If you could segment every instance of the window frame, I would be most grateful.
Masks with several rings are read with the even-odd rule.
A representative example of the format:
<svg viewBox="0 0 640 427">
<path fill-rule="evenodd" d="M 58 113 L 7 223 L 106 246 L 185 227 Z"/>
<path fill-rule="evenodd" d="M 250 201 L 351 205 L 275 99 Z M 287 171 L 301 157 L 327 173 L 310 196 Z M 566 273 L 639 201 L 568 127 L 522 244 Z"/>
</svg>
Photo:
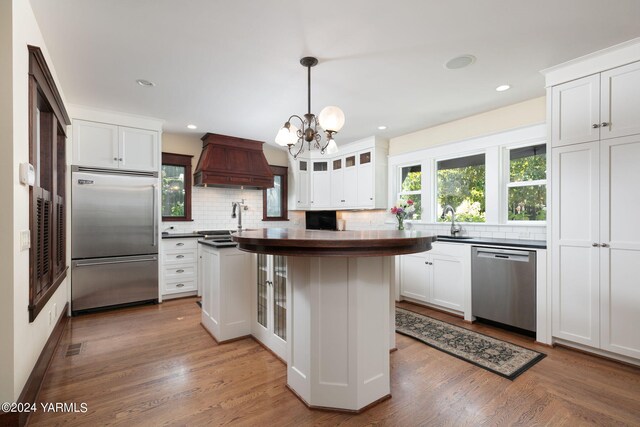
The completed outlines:
<svg viewBox="0 0 640 427">
<path fill-rule="evenodd" d="M 501 185 L 502 189 L 500 211 L 501 219 L 501 223 L 505 225 L 520 225 L 525 226 L 530 225 L 534 225 L 542 226 L 547 224 L 547 219 L 543 220 L 509 220 L 509 189 L 516 187 L 523 187 L 545 185 L 546 201 L 548 202 L 548 177 L 549 173 L 548 168 L 548 156 L 547 159 L 544 180 L 537 180 L 517 182 L 511 182 L 510 171 L 510 154 L 512 150 L 543 145 L 547 146 L 546 156 L 550 153 L 545 139 L 541 141 L 530 141 L 522 143 L 511 144 L 502 146 L 502 151 L 503 161 Z M 548 203 L 544 206 L 547 207 Z"/>
<path fill-rule="evenodd" d="M 491 223 L 487 219 L 487 183 L 488 179 L 487 166 L 489 155 L 489 149 L 481 149 L 483 150 L 478 150 L 456 153 L 455 155 L 437 156 L 433 158 L 432 178 L 433 182 L 433 193 L 431 198 L 432 206 L 432 212 L 433 216 L 431 219 L 435 225 L 447 224 L 447 221 L 438 221 L 442 213 L 438 211 L 438 162 L 482 155 L 484 156 L 485 176 L 484 190 L 485 204 L 485 222 L 467 222 L 459 221 L 456 217 L 456 223 L 471 225 L 486 225 Z"/>
<path fill-rule="evenodd" d="M 66 128 L 71 122 L 40 47 L 28 45 L 29 57 L 28 79 L 29 137 L 29 163 L 35 167 L 36 182 L 29 186 L 29 219 L 31 239 L 29 253 L 29 297 L 28 310 L 30 323 L 34 321 L 66 277 L 68 271 L 67 258 L 67 220 L 68 208 L 66 162 Z M 46 178 L 44 185 L 48 188 L 41 187 L 41 179 L 44 174 Z"/>
<path fill-rule="evenodd" d="M 269 165 L 274 176 L 274 181 L 276 176 L 281 176 L 282 189 L 281 194 L 280 201 L 282 209 L 281 210 L 281 215 L 277 217 L 271 217 L 267 216 L 267 189 L 263 189 L 263 221 L 288 221 L 288 167 L 281 166 Z M 329 167 L 328 162 L 326 167 Z"/>
<path fill-rule="evenodd" d="M 193 221 L 192 216 L 192 190 L 193 186 L 192 167 L 192 162 L 193 156 L 189 155 L 174 153 L 162 152 L 161 174 L 163 166 L 178 166 L 185 167 L 184 185 L 185 193 L 185 215 L 180 217 L 176 216 L 162 216 L 161 220 L 164 222 L 186 222 Z M 161 190 L 161 201 L 162 199 L 162 188 Z"/>
</svg>

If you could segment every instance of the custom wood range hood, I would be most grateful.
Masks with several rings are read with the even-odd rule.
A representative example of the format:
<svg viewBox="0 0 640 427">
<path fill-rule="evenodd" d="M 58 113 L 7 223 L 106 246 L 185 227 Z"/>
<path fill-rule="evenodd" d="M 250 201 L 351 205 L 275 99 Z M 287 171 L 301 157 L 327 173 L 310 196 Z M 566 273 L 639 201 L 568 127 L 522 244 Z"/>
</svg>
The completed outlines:
<svg viewBox="0 0 640 427">
<path fill-rule="evenodd" d="M 223 135 L 208 133 L 202 137 L 203 147 L 194 175 L 194 186 L 239 187 L 261 189 L 273 187 L 274 179 L 269 165 L 264 155 L 262 146 L 263 142 Z"/>
</svg>

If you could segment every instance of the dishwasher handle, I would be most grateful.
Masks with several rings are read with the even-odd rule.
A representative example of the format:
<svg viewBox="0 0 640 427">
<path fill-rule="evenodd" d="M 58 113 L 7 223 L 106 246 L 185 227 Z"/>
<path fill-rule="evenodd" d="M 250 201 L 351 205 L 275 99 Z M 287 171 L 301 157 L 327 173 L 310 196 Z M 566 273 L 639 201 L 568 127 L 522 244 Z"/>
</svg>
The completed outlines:
<svg viewBox="0 0 640 427">
<path fill-rule="evenodd" d="M 477 250 L 476 257 L 479 258 L 511 261 L 528 262 L 530 261 L 530 256 L 531 252 L 527 251 L 508 250 L 496 249 L 482 249 L 478 248 Z"/>
</svg>

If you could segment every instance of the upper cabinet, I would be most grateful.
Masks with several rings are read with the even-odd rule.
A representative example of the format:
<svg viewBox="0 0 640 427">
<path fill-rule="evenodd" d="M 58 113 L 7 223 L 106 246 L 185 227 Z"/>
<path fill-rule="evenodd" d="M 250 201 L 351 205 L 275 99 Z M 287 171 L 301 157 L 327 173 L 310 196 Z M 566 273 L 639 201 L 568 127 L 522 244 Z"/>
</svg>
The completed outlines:
<svg viewBox="0 0 640 427">
<path fill-rule="evenodd" d="M 339 154 L 332 156 L 322 155 L 316 151 L 309 153 L 305 153 L 306 158 L 299 158 L 293 162 L 290 180 L 295 180 L 290 192 L 291 196 L 290 205 L 298 209 L 320 210 L 325 209 L 337 210 L 352 209 L 382 209 L 386 208 L 388 142 L 375 137 L 371 137 L 342 147 Z"/>
<path fill-rule="evenodd" d="M 91 121 L 73 119 L 73 164 L 81 166 L 122 169 L 140 171 L 159 171 L 160 147 L 158 132 L 154 130 L 141 129 Z"/>
<path fill-rule="evenodd" d="M 636 62 L 554 86 L 551 90 L 552 114 L 551 119 L 552 145 L 555 147 L 632 135 L 640 133 L 640 125 L 637 119 L 640 115 L 640 62 Z"/>
</svg>

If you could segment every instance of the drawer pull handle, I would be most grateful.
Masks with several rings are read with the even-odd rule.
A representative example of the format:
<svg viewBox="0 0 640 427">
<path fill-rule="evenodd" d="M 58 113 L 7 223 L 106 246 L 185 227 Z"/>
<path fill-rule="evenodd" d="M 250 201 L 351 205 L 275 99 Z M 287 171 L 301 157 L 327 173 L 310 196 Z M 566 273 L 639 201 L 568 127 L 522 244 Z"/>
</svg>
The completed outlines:
<svg viewBox="0 0 640 427">
<path fill-rule="evenodd" d="M 175 257 L 179 259 L 184 258 L 184 255 L 178 255 Z"/>
<path fill-rule="evenodd" d="M 598 128 L 601 126 L 598 124 L 592 124 L 592 128 L 596 129 L 594 128 Z"/>
<path fill-rule="evenodd" d="M 184 284 L 183 283 L 180 283 L 175 286 L 179 288 L 184 287 Z"/>
<path fill-rule="evenodd" d="M 602 122 L 601 125 L 601 127 L 605 127 L 609 126 L 609 123 L 607 122 Z"/>
<path fill-rule="evenodd" d="M 176 246 L 184 246 L 184 243 L 177 243 Z"/>
<path fill-rule="evenodd" d="M 183 269 L 180 269 L 176 270 L 176 273 L 182 273 L 185 271 Z"/>
</svg>

